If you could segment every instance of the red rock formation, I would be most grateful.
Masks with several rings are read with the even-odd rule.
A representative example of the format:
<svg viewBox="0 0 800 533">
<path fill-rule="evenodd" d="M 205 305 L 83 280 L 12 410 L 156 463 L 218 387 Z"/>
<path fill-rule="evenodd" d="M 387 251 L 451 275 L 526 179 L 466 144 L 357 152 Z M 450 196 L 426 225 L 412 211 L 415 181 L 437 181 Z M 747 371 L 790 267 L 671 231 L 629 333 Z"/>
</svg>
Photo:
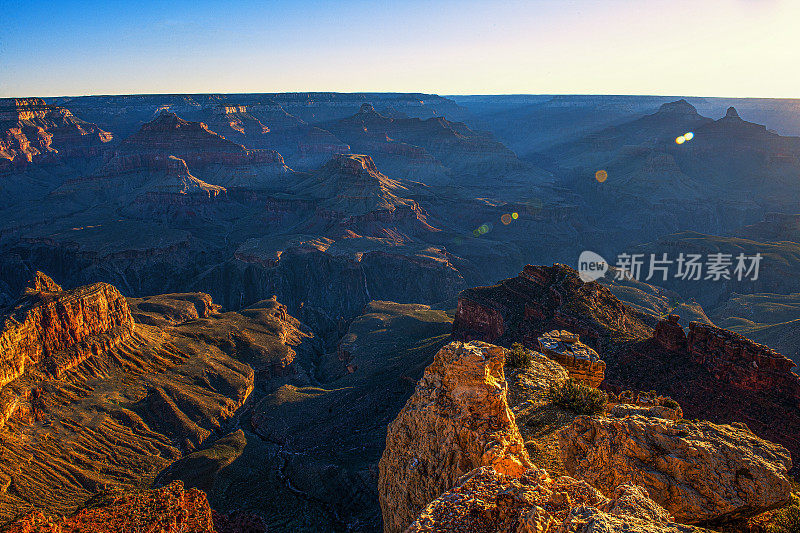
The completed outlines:
<svg viewBox="0 0 800 533">
<path fill-rule="evenodd" d="M 429 502 L 454 486 L 457 480 L 468 471 L 481 466 L 491 466 L 498 472 L 518 477 L 532 465 L 506 398 L 507 390 L 503 368 L 505 357 L 503 348 L 479 342 L 467 343 L 453 342 L 439 350 L 411 397 L 393 423 L 389 426 L 385 450 L 379 464 L 379 497 L 386 533 L 402 532 Z"/>
<path fill-rule="evenodd" d="M 520 275 L 489 287 L 482 287 L 461 291 L 452 334 L 457 339 L 490 339 L 506 347 L 517 341 L 535 349 L 538 336 L 553 329 L 566 329 L 581 336 L 585 343 L 594 348 L 606 363 L 604 387 L 613 392 L 626 390 L 655 391 L 678 401 L 687 418 L 706 419 L 718 423 L 745 422 L 758 436 L 781 444 L 791 452 L 796 463 L 800 458 L 800 377 L 791 372 L 792 362 L 776 352 L 732 332 L 701 324 L 691 324 L 687 337 L 674 316 L 659 323 L 623 304 L 606 288 L 595 282 L 584 283 L 573 269 L 563 265 L 549 267 L 528 265 Z"/>
<path fill-rule="evenodd" d="M 649 498 L 646 490 L 634 485 L 623 485 L 609 499 L 588 483 L 563 476 L 553 480 L 546 471 L 534 467 L 519 478 L 504 475 L 489 467 L 481 467 L 464 476 L 456 487 L 430 503 L 405 533 L 431 533 L 448 532 L 471 533 L 543 533 L 558 532 L 583 533 L 621 531 L 632 533 L 687 533 L 699 531 L 695 528 L 674 523 L 669 513 Z"/>
<path fill-rule="evenodd" d="M 106 503 L 81 510 L 68 518 L 49 518 L 40 511 L 33 512 L 8 526 L 5 533 L 119 533 L 123 532 L 176 533 L 188 532 L 199 533 L 216 533 L 211 510 L 205 494 L 197 489 L 184 490 L 183 484 L 178 480 L 165 487 L 138 493 L 118 496 Z"/>
<path fill-rule="evenodd" d="M 105 283 L 98 283 L 65 292 L 42 273 L 37 273 L 33 283 L 13 309 L 4 317 L 0 337 L 0 387 L 21 376 L 27 365 L 36 365 L 53 376 L 58 377 L 94 354 L 111 347 L 130 336 L 134 326 L 133 319 L 125 299 L 113 286 Z M 36 291 L 44 287 L 48 291 Z"/>
<path fill-rule="evenodd" d="M 598 350 L 608 336 L 612 336 L 616 339 L 627 339 L 648 335 L 650 331 L 642 316 L 624 305 L 606 288 L 597 283 L 583 283 L 573 269 L 564 265 L 555 265 L 551 267 L 527 265 L 519 276 L 502 281 L 495 286 L 467 289 L 460 294 L 453 332 L 454 338 L 485 340 L 508 346 L 513 342 L 520 342 L 528 347 L 537 349 L 539 337 L 548 331 L 564 329 L 577 334 L 590 346 Z"/>
<path fill-rule="evenodd" d="M 103 145 L 112 139 L 112 135 L 93 124 L 78 119 L 68 109 L 49 105 L 39 98 L 0 99 L 0 168 L 13 166 L 23 166 L 35 161 L 57 160 L 64 157 L 98 155 Z"/>
<path fill-rule="evenodd" d="M 708 325 L 692 322 L 689 326 L 689 331 L 687 339 L 688 350 L 694 360 L 707 369 L 716 379 L 748 391 L 761 392 L 785 396 L 796 400 L 800 399 L 800 379 L 792 371 L 796 364 L 776 351 L 752 341 L 734 332 Z"/>
</svg>

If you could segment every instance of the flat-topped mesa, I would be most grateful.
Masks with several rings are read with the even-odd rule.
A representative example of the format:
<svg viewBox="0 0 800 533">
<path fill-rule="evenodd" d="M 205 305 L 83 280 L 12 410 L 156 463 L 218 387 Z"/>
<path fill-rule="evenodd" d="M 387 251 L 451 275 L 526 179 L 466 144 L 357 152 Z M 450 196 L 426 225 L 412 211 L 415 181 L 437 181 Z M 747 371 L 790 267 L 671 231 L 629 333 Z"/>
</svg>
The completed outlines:
<svg viewBox="0 0 800 533">
<path fill-rule="evenodd" d="M 410 398 L 396 419 L 389 425 L 385 450 L 379 464 L 378 491 L 386 533 L 402 532 L 429 502 L 453 487 L 461 476 L 477 467 L 490 466 L 497 472 L 515 477 L 522 475 L 531 463 L 507 400 L 507 386 L 503 369 L 505 357 L 503 348 L 480 342 L 465 343 L 453 342 L 440 349 Z"/>
<path fill-rule="evenodd" d="M 30 364 L 54 377 L 59 377 L 66 371 L 76 366 L 88 358 L 112 347 L 131 336 L 134 326 L 134 321 L 124 297 L 111 284 L 97 283 L 71 290 L 63 290 L 48 277 L 38 272 L 13 308 L 3 317 L 0 329 L 0 386 L 4 386 L 22 375 Z"/>
<path fill-rule="evenodd" d="M 581 342 L 579 336 L 564 330 L 553 330 L 538 338 L 538 348 L 543 354 L 557 362 L 567 370 L 571 378 L 596 388 L 601 384 L 604 378 L 606 363 L 600 359 L 596 351 Z"/>
</svg>

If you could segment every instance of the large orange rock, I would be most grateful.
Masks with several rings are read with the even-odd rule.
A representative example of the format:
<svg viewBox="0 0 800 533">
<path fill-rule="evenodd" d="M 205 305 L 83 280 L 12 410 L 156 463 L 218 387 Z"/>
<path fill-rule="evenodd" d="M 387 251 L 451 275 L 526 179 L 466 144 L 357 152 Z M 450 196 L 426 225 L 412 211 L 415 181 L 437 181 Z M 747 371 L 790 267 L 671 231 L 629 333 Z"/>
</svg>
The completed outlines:
<svg viewBox="0 0 800 533">
<path fill-rule="evenodd" d="M 559 442 L 567 471 L 574 476 L 587 481 L 608 495 L 613 493 L 620 485 L 631 483 L 644 487 L 653 499 L 673 514 L 678 521 L 695 524 L 745 518 L 782 505 L 789 502 L 791 487 L 786 475 L 792 464 L 789 452 L 781 446 L 759 438 L 742 425 L 719 425 L 708 422 L 675 421 L 638 415 L 616 418 L 577 417 L 573 424 L 559 431 Z"/>
<path fill-rule="evenodd" d="M 499 473 L 491 467 L 481 467 L 470 472 L 459 481 L 458 485 L 429 504 L 406 531 L 410 533 L 458 532 L 463 533 L 551 533 L 562 532 L 579 533 L 621 531 L 632 533 L 671 533 L 700 531 L 692 527 L 674 523 L 668 512 L 648 498 L 647 491 L 633 485 L 623 485 L 610 499 L 586 483 L 565 476 L 552 480 L 544 470 L 534 468 L 529 470 L 519 479 Z"/>
<path fill-rule="evenodd" d="M 427 504 L 454 486 L 459 478 L 474 468 L 491 465 L 498 473 L 520 477 L 531 465 L 524 443 L 507 402 L 507 386 L 503 370 L 505 358 L 503 348 L 480 342 L 452 342 L 440 350 L 418 384 L 414 393 L 393 423 L 389 426 L 385 450 L 379 464 L 379 499 L 384 519 L 384 532 L 402 532 Z"/>
</svg>

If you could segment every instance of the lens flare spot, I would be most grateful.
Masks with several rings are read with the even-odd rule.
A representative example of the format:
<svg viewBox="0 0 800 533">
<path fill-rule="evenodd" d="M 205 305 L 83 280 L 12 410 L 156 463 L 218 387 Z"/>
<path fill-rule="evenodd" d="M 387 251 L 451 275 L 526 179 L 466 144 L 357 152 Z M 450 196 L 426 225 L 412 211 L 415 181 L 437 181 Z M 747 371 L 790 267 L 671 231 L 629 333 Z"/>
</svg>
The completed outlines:
<svg viewBox="0 0 800 533">
<path fill-rule="evenodd" d="M 600 183 L 602 183 L 606 181 L 608 177 L 607 171 L 603 170 L 598 170 L 595 174 L 595 179 Z"/>
<path fill-rule="evenodd" d="M 693 140 L 694 134 L 693 132 L 688 132 L 683 135 L 684 139 L 688 141 Z"/>
<path fill-rule="evenodd" d="M 519 214 L 517 212 L 513 212 L 511 215 L 512 219 L 516 220 L 517 218 L 518 220 Z"/>
<path fill-rule="evenodd" d="M 680 145 L 684 143 L 686 140 L 685 136 L 681 135 L 682 136 L 678 136 L 675 140 L 676 144 Z"/>
<path fill-rule="evenodd" d="M 512 215 L 511 215 L 507 213 L 501 216 L 501 222 L 505 225 L 509 225 L 512 221 Z"/>
</svg>

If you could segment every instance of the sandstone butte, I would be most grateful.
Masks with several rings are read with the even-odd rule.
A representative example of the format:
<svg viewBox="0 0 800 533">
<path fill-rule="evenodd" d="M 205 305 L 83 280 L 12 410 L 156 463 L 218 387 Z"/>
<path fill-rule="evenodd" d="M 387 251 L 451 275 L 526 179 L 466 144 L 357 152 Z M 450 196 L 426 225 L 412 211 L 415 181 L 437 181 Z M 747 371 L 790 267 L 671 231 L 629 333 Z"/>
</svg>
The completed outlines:
<svg viewBox="0 0 800 533">
<path fill-rule="evenodd" d="M 110 284 L 98 283 L 66 291 L 41 272 L 37 272 L 15 307 L 7 314 L 0 330 L 0 386 L 5 386 L 25 373 L 26 365 L 33 365 L 53 377 L 58 378 L 65 371 L 74 367 L 93 354 L 107 349 L 130 336 L 134 327 L 134 321 L 124 297 Z"/>
<path fill-rule="evenodd" d="M 459 478 L 474 468 L 488 465 L 503 474 L 519 477 L 532 465 L 507 402 L 507 386 L 503 370 L 505 359 L 503 348 L 480 342 L 468 343 L 453 342 L 439 350 L 408 401 L 394 422 L 389 425 L 385 450 L 379 464 L 379 499 L 384 521 L 384 531 L 388 533 L 403 531 L 429 502 L 454 486 Z"/>
</svg>

